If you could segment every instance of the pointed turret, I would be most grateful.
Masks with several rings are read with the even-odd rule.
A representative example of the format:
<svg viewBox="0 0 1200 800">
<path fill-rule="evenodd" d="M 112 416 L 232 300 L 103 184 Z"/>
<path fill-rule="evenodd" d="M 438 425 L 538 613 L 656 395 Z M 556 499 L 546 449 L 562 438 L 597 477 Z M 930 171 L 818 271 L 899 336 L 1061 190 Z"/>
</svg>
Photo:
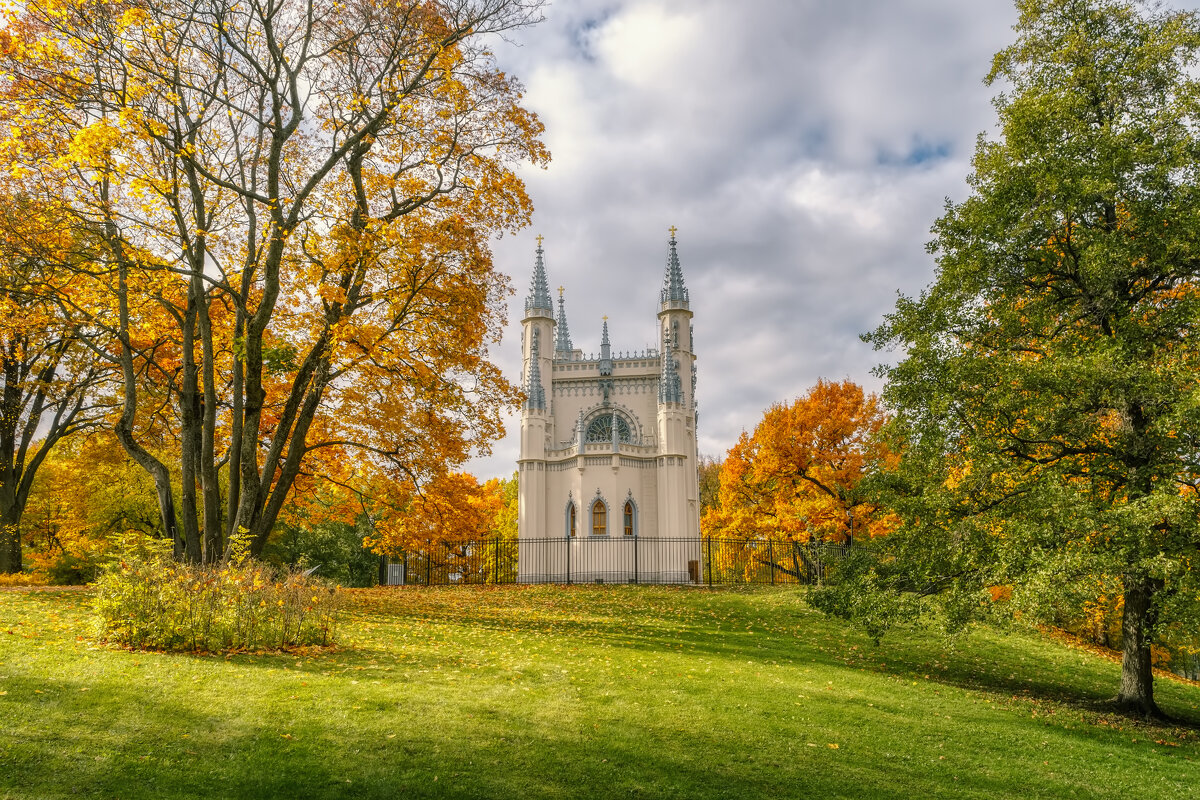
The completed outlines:
<svg viewBox="0 0 1200 800">
<path fill-rule="evenodd" d="M 543 237 L 539 235 L 537 239 L 537 243 L 535 267 L 530 292 L 525 302 L 525 310 L 527 316 L 535 312 L 543 312 L 548 316 L 553 316 L 554 311 L 550 296 L 544 263 L 544 252 L 542 246 Z"/>
<path fill-rule="evenodd" d="M 540 336 L 535 328 L 531 349 L 530 365 L 527 384 L 525 388 L 527 396 L 525 408 L 530 411 L 545 411 L 545 396 L 539 363 L 540 359 Z"/>
<path fill-rule="evenodd" d="M 676 229 L 673 225 L 670 230 L 669 252 L 663 285 L 660 295 L 661 304 L 665 308 L 689 308 L 689 300 L 688 291 L 684 283 L 682 271 L 677 251 Z"/>
<path fill-rule="evenodd" d="M 600 356 L 599 371 L 602 376 L 611 376 L 613 371 L 613 366 L 611 356 L 611 349 L 607 321 L 607 317 L 604 317 L 602 332 L 601 351 Z"/>
<path fill-rule="evenodd" d="M 556 338 L 555 357 L 561 359 L 569 358 L 573 349 L 566 316 L 564 302 L 564 290 L 560 285 L 559 292 L 558 307 L 556 325 Z"/>
</svg>

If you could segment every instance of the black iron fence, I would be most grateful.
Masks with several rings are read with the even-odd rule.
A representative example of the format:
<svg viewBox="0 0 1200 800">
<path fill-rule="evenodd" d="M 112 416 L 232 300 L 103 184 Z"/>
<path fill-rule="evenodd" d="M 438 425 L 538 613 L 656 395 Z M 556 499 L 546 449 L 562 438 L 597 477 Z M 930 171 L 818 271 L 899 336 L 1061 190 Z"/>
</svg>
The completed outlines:
<svg viewBox="0 0 1200 800">
<path fill-rule="evenodd" d="M 489 540 L 452 544 L 434 542 L 422 550 L 406 553 L 387 564 L 387 584 L 430 585 L 540 583 L 611 583 L 721 585 L 756 584 L 817 584 L 833 579 L 836 564 L 850 552 L 850 544 L 701 538 L 641 538 L 632 536 Z"/>
</svg>

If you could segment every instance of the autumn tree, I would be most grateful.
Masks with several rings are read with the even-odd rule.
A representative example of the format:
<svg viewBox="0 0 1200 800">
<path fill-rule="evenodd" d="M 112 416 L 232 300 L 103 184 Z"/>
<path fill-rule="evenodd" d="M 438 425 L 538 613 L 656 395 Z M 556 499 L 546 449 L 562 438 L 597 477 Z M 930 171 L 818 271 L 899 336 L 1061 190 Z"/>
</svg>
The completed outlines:
<svg viewBox="0 0 1200 800">
<path fill-rule="evenodd" d="M 514 471 L 510 477 L 501 479 L 491 479 L 485 483 L 485 489 L 499 497 L 501 504 L 493 523 L 493 528 L 489 533 L 489 537 L 507 541 L 515 541 L 518 536 L 519 490 L 518 474 Z"/>
<path fill-rule="evenodd" d="M 768 409 L 752 434 L 743 433 L 720 466 L 718 501 L 703 517 L 705 536 L 804 544 L 812 542 L 847 542 L 856 537 L 868 538 L 887 532 L 893 518 L 860 488 L 864 477 L 886 464 L 892 456 L 876 437 L 885 419 L 877 399 L 849 380 L 835 383 L 821 380 L 807 394 L 790 404 L 780 403 Z M 791 559 L 800 559 L 802 550 L 794 548 L 779 551 Z M 775 568 L 796 573 L 796 565 L 777 564 Z"/>
<path fill-rule="evenodd" d="M 0 574 L 22 571 L 22 520 L 38 471 L 52 451 L 64 438 L 97 424 L 106 407 L 97 390 L 105 374 L 83 341 L 85 321 L 69 313 L 56 299 L 71 278 L 57 264 L 80 257 L 80 244 L 61 228 L 62 219 L 51 208 L 23 200 L 6 185 L 0 186 Z"/>
<path fill-rule="evenodd" d="M 502 324 L 506 280 L 493 270 L 488 238 L 526 223 L 532 207 L 512 167 L 519 161 L 546 162 L 537 118 L 520 106 L 520 85 L 496 68 L 487 43 L 499 33 L 536 21 L 537 0 L 361 0 L 345 4 L 171 0 L 165 3 L 33 0 L 10 13 L 2 41 L 5 112 L 16 124 L 4 142 L 14 168 L 69 202 L 78 225 L 100 235 L 104 265 L 72 299 L 119 343 L 112 351 L 123 376 L 122 412 L 115 429 L 128 453 L 155 478 L 164 526 L 182 555 L 194 560 L 218 558 L 230 536 L 241 534 L 260 552 L 311 453 L 336 448 L 416 487 L 482 449 L 501 432 L 501 411 L 517 394 L 487 358 Z M 170 485 L 171 469 L 138 436 L 146 375 L 165 386 L 179 437 L 173 461 L 182 479 L 177 509 Z M 53 141 L 56 159 L 37 157 Z"/>
<path fill-rule="evenodd" d="M 423 563 L 427 575 L 447 582 L 454 573 L 463 582 L 489 582 L 506 570 L 497 561 L 497 550 L 486 546 L 488 542 L 501 540 L 515 531 L 514 506 L 508 501 L 515 491 L 506 491 L 506 482 L 492 479 L 481 484 L 476 477 L 468 473 L 446 473 L 426 483 L 419 491 L 409 492 L 400 484 L 395 484 L 375 493 L 373 498 L 375 509 L 370 532 L 363 540 L 363 545 L 382 556 L 400 557 L 410 553 Z M 506 550 L 503 555 L 514 555 L 512 551 Z"/>
<path fill-rule="evenodd" d="M 23 525 L 24 538 L 28 548 L 27 567 L 38 576 L 55 583 L 81 583 L 93 578 L 99 569 L 102 557 L 126 535 L 132 533 L 158 538 L 163 535 L 152 480 L 125 452 L 110 430 L 100 428 L 64 440 L 51 451 L 40 467 L 28 498 Z"/>
<path fill-rule="evenodd" d="M 718 505 L 720 485 L 720 478 L 723 461 L 717 458 L 701 455 L 697 464 L 700 512 L 702 517 L 711 509 Z"/>
<path fill-rule="evenodd" d="M 827 597 L 829 607 L 886 628 L 880 609 L 919 609 L 923 598 L 938 598 L 952 623 L 966 623 L 1006 597 L 1029 620 L 1049 619 L 1060 603 L 1079 604 L 1109 585 L 1123 597 L 1123 665 L 1117 703 L 1140 714 L 1155 714 L 1150 644 L 1165 626 L 1200 623 L 1196 566 L 1200 536 L 1200 199 L 1200 85 L 1194 80 L 1200 25 L 1197 15 L 1124 0 L 1020 0 L 1016 42 L 998 54 L 988 80 L 1004 87 L 995 101 L 1000 123 L 999 138 L 978 141 L 969 199 L 949 206 L 934 228 L 937 280 L 917 298 L 903 298 L 869 341 L 902 352 L 899 364 L 882 369 L 894 435 L 907 444 L 905 457 L 887 485 L 889 500 L 903 516 L 903 529 L 880 544 L 881 557 Z"/>
</svg>

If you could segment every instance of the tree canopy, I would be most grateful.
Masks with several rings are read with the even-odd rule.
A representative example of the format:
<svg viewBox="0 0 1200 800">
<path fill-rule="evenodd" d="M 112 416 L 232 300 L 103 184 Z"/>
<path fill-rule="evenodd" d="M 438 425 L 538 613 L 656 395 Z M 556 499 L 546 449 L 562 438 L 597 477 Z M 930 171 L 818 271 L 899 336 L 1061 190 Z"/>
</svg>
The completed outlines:
<svg viewBox="0 0 1200 800">
<path fill-rule="evenodd" d="M 163 525 L 180 555 L 195 560 L 219 558 L 230 537 L 244 534 L 259 553 L 300 477 L 315 464 L 355 457 L 364 475 L 373 471 L 414 487 L 437 480 L 500 434 L 502 411 L 518 394 L 487 357 L 503 323 L 506 279 L 493 269 L 488 239 L 527 223 L 532 207 L 513 166 L 519 162 L 546 163 L 539 120 L 521 105 L 521 86 L 496 68 L 487 37 L 536 21 L 538 3 L 521 0 L 366 1 L 347 4 L 173 0 L 162 3 L 44 0 L 10 10 L 0 37 L 0 145 L 22 192 L 51 204 L 96 245 L 64 299 L 111 343 L 94 350 L 121 374 L 120 411 L 114 428 L 124 448 L 155 479 Z M 162 413 L 177 434 L 173 453 L 163 454 L 145 442 L 146 416 Z"/>
<path fill-rule="evenodd" d="M 1200 623 L 1196 561 L 1200 548 L 1200 125 L 1195 69 L 1200 27 L 1197 15 L 1124 0 L 1020 0 L 1016 42 L 996 56 L 988 81 L 998 86 L 999 137 L 979 137 L 967 201 L 948 204 L 929 249 L 937 259 L 936 281 L 917 298 L 904 297 L 868 341 L 902 352 L 899 364 L 882 368 L 892 439 L 905 447 L 905 456 L 883 485 L 885 498 L 904 519 L 900 531 L 880 543 L 881 557 L 860 563 L 858 578 L 824 595 L 825 606 L 868 622 L 878 631 L 927 597 L 940 596 L 952 622 L 965 622 L 1005 597 L 1031 620 L 1051 620 L 1056 607 L 1110 590 L 1123 596 L 1123 674 L 1117 702 L 1140 713 L 1155 713 L 1149 643 L 1171 625 Z"/>
</svg>

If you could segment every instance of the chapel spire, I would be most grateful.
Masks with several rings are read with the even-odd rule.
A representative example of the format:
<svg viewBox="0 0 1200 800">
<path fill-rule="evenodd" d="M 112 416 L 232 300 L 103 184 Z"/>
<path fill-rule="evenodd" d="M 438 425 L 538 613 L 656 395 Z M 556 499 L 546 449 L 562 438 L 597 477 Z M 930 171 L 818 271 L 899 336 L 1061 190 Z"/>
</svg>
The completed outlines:
<svg viewBox="0 0 1200 800">
<path fill-rule="evenodd" d="M 568 327 L 564 303 L 564 289 L 560 286 L 558 290 L 559 297 L 556 324 L 556 357 L 562 359 L 569 358 L 573 348 Z"/>
<path fill-rule="evenodd" d="M 525 310 L 528 315 L 535 310 L 543 312 L 548 316 L 553 316 L 554 311 L 550 296 L 544 263 L 544 252 L 542 246 L 543 238 L 540 234 L 537 238 L 536 260 L 530 292 L 525 302 Z"/>
<path fill-rule="evenodd" d="M 661 302 L 664 307 L 689 309 L 688 291 L 685 285 L 678 255 L 676 238 L 677 228 L 672 225 L 670 229 L 669 252 L 662 290 L 660 296 Z"/>
</svg>

